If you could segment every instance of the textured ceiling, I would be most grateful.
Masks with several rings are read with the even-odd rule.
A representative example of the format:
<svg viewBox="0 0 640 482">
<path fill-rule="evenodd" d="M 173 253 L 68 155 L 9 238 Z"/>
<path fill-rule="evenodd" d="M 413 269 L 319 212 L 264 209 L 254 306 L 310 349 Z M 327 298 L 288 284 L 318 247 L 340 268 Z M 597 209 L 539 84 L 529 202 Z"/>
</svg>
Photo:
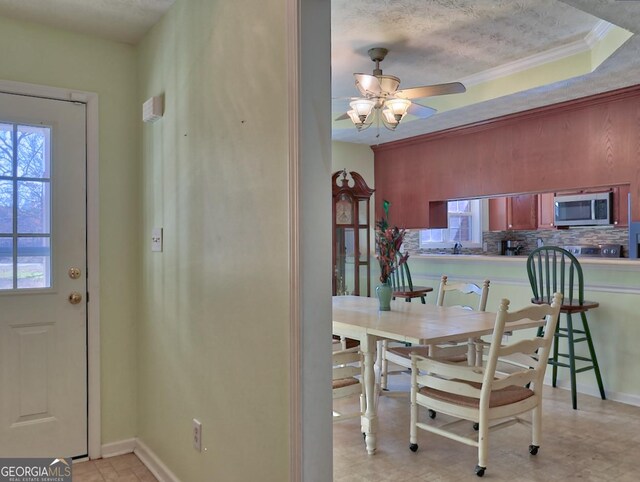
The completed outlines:
<svg viewBox="0 0 640 482">
<path fill-rule="evenodd" d="M 176 0 L 0 0 L 0 15 L 21 20 L 39 23 L 75 32 L 93 35 L 112 40 L 132 44 L 136 44 L 144 35 L 162 16 Z"/>
<path fill-rule="evenodd" d="M 333 122 L 333 139 L 372 145 L 401 139 L 631 85 L 637 84 L 640 78 L 640 40 L 636 34 L 640 29 L 640 1 L 616 0 L 332 0 L 332 80 L 333 98 L 349 97 L 357 94 L 353 81 L 352 72 L 371 72 L 373 65 L 366 54 L 369 47 L 387 47 L 391 52 L 382 64 L 385 73 L 400 76 L 403 88 L 461 80 L 465 81 L 511 62 L 572 44 L 587 37 L 601 19 L 628 30 L 634 35 L 592 72 L 545 85 L 499 96 L 492 99 L 442 110 L 427 120 L 405 120 L 395 132 L 374 128 L 358 133 L 349 121 Z M 136 44 L 176 0 L 0 0 L 0 15 L 38 23 L 127 43 Z M 334 118 L 343 113 L 349 105 L 347 99 L 333 101 Z M 453 95 L 431 99 L 436 106 L 441 99 L 457 97 Z M 430 105 L 429 99 L 421 99 L 422 104 Z"/>
<path fill-rule="evenodd" d="M 640 2 L 605 0 L 491 0 L 378 0 L 373 7 L 372 2 L 364 0 L 332 0 L 332 96 L 338 98 L 357 95 L 353 82 L 352 72 L 371 72 L 373 65 L 366 52 L 373 46 L 387 47 L 390 51 L 382 66 L 385 73 L 400 76 L 403 88 L 461 80 L 492 68 L 584 39 L 602 19 L 635 33 L 640 30 Z M 358 133 L 348 120 L 333 124 L 333 139 L 370 144 L 382 143 L 469 123 L 638 83 L 640 76 L 640 47 L 638 37 L 634 35 L 593 72 L 566 80 L 439 113 L 427 119 L 410 121 L 400 125 L 395 132 L 373 127 Z M 333 102 L 334 118 L 343 112 L 348 101 L 338 100 Z M 428 99 L 422 99 L 422 103 L 429 105 Z"/>
</svg>

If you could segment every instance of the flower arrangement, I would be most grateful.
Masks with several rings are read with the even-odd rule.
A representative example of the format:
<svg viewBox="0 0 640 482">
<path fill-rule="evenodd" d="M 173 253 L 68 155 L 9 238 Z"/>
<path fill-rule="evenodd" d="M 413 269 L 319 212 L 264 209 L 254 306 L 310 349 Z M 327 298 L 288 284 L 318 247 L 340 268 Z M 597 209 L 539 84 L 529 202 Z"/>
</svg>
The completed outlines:
<svg viewBox="0 0 640 482">
<path fill-rule="evenodd" d="M 375 231 L 377 253 L 377 257 L 381 270 L 380 279 L 381 283 L 386 284 L 395 269 L 405 263 L 409 255 L 405 252 L 396 263 L 396 258 L 404 239 L 405 230 L 397 227 L 390 227 L 389 222 L 389 208 L 391 203 L 386 200 L 383 203 L 384 216 L 376 222 Z"/>
</svg>

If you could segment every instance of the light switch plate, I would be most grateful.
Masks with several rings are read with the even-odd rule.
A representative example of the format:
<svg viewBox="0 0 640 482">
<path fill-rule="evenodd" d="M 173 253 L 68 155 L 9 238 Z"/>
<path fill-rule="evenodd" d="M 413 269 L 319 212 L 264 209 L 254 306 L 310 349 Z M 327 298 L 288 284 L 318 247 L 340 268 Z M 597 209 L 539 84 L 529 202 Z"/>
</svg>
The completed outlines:
<svg viewBox="0 0 640 482">
<path fill-rule="evenodd" d="M 194 418 L 193 421 L 193 438 L 192 442 L 194 449 L 201 453 L 202 449 L 202 426 L 201 422 Z"/>
<path fill-rule="evenodd" d="M 152 233 L 152 237 L 151 250 L 154 252 L 163 252 L 163 228 L 153 228 Z"/>
</svg>

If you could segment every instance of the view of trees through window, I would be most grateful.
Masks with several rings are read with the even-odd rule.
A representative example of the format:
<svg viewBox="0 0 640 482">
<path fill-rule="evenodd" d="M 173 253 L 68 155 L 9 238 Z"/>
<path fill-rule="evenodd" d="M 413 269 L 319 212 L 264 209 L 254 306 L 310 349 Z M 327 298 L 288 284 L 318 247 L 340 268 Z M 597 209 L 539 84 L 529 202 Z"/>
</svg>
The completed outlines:
<svg viewBox="0 0 640 482">
<path fill-rule="evenodd" d="M 481 235 L 480 200 L 458 200 L 448 202 L 448 228 L 444 229 L 429 229 L 420 231 L 420 244 L 424 247 L 444 245 L 459 243 L 464 245 L 477 244 Z"/>
<path fill-rule="evenodd" d="M 50 127 L 9 124 L 0 124 L 0 289 L 41 288 L 50 287 L 50 243 L 51 225 L 50 159 Z"/>
</svg>

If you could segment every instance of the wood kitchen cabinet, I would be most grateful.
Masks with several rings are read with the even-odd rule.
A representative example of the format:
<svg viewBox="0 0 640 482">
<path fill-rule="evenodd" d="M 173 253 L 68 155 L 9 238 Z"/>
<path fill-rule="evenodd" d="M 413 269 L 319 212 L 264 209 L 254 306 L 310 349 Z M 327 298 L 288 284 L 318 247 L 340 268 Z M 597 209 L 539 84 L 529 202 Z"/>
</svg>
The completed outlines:
<svg viewBox="0 0 640 482">
<path fill-rule="evenodd" d="M 516 230 L 533 230 L 537 229 L 538 219 L 538 204 L 537 195 L 524 194 L 516 196 L 493 198 L 489 199 L 489 231 Z"/>
<path fill-rule="evenodd" d="M 555 229 L 554 220 L 554 201 L 555 193 L 543 193 L 537 195 L 538 203 L 538 229 Z"/>
<path fill-rule="evenodd" d="M 616 186 L 612 188 L 613 197 L 612 220 L 613 224 L 617 227 L 628 227 L 628 196 L 630 192 L 630 185 L 623 185 L 621 186 Z"/>
</svg>

